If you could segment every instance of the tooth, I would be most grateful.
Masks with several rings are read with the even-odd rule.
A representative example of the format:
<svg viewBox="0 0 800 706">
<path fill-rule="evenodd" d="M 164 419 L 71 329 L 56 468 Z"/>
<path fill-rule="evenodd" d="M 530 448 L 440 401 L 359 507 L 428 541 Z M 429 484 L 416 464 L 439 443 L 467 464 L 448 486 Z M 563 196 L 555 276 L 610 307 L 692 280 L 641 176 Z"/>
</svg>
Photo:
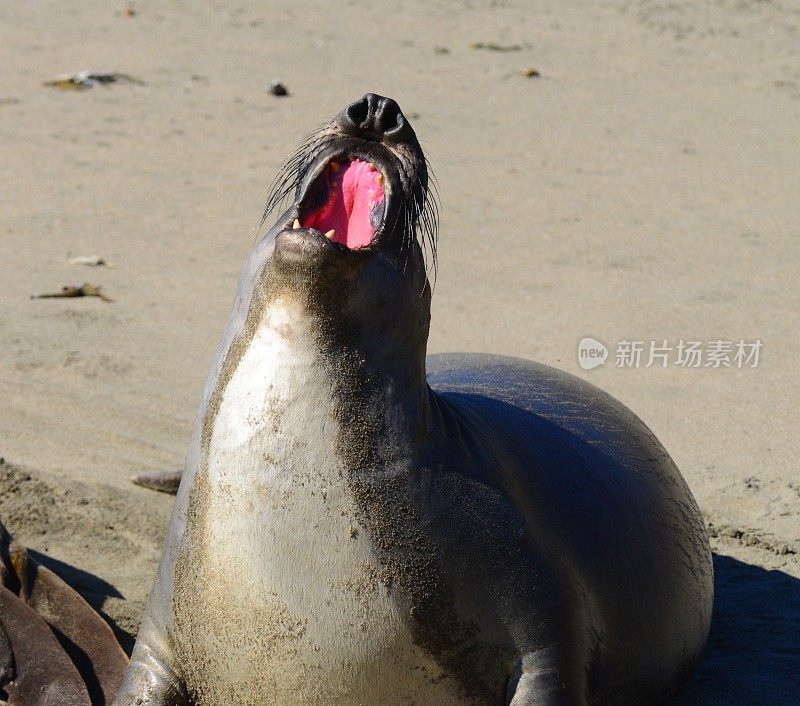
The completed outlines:
<svg viewBox="0 0 800 706">
<path fill-rule="evenodd" d="M 335 229 L 331 229 L 324 234 L 326 238 L 330 240 L 331 239 L 335 236 Z"/>
<path fill-rule="evenodd" d="M 301 226 L 299 219 L 296 218 L 293 223 L 293 229 L 299 229 Z"/>
<path fill-rule="evenodd" d="M 330 168 L 331 172 L 336 173 L 340 170 L 340 163 L 334 161 L 330 163 Z"/>
<path fill-rule="evenodd" d="M 370 171 L 375 171 L 376 167 L 375 167 L 374 163 L 370 162 L 368 164 L 368 169 L 369 167 Z"/>
<path fill-rule="evenodd" d="M 379 173 L 376 178 L 377 183 L 382 186 L 384 178 L 382 174 Z"/>
</svg>

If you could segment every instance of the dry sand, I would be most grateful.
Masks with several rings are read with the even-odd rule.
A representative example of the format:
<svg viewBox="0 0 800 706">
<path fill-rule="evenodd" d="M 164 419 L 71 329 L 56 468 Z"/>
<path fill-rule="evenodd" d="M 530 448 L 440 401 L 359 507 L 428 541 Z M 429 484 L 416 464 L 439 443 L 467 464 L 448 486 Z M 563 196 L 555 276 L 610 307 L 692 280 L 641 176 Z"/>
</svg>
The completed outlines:
<svg viewBox="0 0 800 706">
<path fill-rule="evenodd" d="M 309 128 L 368 90 L 395 97 L 410 116 L 438 175 L 443 214 L 430 350 L 482 350 L 533 358 L 583 376 L 626 402 L 652 427 L 681 467 L 716 535 L 717 609 L 707 654 L 682 704 L 800 704 L 800 478 L 798 471 L 800 280 L 800 6 L 790 0 L 709 2 L 637 0 L 605 3 L 408 1 L 401 3 L 334 2 L 134 3 L 135 17 L 124 16 L 125 3 L 44 1 L 0 4 L 0 169 L 0 391 L 0 513 L 10 529 L 103 610 L 121 630 L 133 634 L 156 564 L 172 498 L 129 485 L 133 471 L 180 469 L 210 359 L 228 314 L 239 269 L 253 243 L 268 184 L 282 161 Z M 762 339 L 764 348 L 757 369 L 603 368 L 582 372 L 576 360 L 577 341 L 588 334 L 613 347 L 619 340 Z M 86 68 L 126 72 L 145 81 L 67 93 L 41 85 L 56 74 Z M 29 300 L 29 295 L 88 280 L 101 285 L 113 299 Z M 114 269 L 68 265 L 68 256 L 97 254 L 116 264 Z M 283 79 L 292 95 L 278 99 L 263 90 L 272 78 Z M 512 52 L 472 47 L 475 42 L 521 47 Z M 528 66 L 542 73 L 537 79 L 520 75 Z"/>
</svg>

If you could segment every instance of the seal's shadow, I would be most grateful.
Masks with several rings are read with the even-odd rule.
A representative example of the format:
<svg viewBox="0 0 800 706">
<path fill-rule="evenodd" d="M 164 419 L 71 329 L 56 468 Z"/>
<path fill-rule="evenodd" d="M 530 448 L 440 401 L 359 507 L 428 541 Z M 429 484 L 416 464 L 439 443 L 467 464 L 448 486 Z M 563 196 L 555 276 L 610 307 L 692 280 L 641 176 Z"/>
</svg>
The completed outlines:
<svg viewBox="0 0 800 706">
<path fill-rule="evenodd" d="M 771 571 L 739 561 L 729 556 L 714 555 L 715 583 L 715 604 L 709 640 L 697 669 L 674 706 L 695 706 L 714 704 L 730 706 L 758 704 L 785 706 L 800 704 L 800 580 L 778 570 Z"/>
</svg>

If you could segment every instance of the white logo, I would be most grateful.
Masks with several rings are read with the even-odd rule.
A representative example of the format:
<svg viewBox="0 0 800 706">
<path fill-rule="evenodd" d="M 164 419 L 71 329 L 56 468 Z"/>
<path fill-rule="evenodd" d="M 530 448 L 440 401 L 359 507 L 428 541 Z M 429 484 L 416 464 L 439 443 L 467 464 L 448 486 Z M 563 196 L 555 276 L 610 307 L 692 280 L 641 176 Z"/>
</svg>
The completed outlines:
<svg viewBox="0 0 800 706">
<path fill-rule="evenodd" d="M 588 337 L 583 337 L 578 344 L 578 362 L 582 369 L 589 370 L 605 364 L 608 354 L 608 350 L 604 344 L 594 338 Z"/>
</svg>

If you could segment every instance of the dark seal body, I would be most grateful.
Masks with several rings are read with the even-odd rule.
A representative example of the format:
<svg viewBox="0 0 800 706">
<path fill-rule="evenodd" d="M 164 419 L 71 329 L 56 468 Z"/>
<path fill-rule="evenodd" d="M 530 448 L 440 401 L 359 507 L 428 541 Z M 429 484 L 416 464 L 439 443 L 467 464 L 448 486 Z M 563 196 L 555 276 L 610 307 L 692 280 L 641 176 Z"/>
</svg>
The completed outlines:
<svg viewBox="0 0 800 706">
<path fill-rule="evenodd" d="M 394 102 L 371 94 L 352 105 L 306 143 L 293 163 L 295 200 L 253 252 L 243 272 L 232 315 L 211 372 L 157 576 L 117 705 L 274 704 L 409 705 L 658 704 L 676 692 L 698 658 L 709 629 L 713 584 L 710 552 L 701 515 L 679 471 L 652 433 L 624 406 L 587 383 L 543 365 L 502 357 L 460 354 L 426 357 L 430 297 L 420 245 L 414 234 L 431 226 L 425 162 L 415 136 Z M 323 235 L 320 223 L 338 227 Z"/>
</svg>

